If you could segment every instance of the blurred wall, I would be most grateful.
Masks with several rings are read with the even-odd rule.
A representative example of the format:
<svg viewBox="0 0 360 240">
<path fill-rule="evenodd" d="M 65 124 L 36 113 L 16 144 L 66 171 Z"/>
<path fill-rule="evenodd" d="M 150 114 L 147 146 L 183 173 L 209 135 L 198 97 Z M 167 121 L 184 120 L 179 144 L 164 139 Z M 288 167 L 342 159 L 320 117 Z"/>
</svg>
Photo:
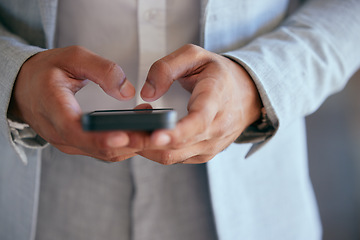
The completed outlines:
<svg viewBox="0 0 360 240">
<path fill-rule="evenodd" d="M 309 158 L 310 175 L 312 179 L 323 225 L 324 236 L 324 240 L 336 240 L 340 239 L 349 240 L 360 240 L 360 71 L 358 71 L 349 82 L 345 89 L 341 92 L 330 97 L 317 112 L 307 117 L 307 127 Z"/>
</svg>

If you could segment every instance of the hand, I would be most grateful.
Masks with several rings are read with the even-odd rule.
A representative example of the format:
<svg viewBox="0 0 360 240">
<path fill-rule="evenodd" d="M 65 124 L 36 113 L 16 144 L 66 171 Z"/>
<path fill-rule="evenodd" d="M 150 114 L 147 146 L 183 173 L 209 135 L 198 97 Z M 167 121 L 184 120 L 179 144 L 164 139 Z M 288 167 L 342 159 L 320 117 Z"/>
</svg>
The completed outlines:
<svg viewBox="0 0 360 240">
<path fill-rule="evenodd" d="M 138 149 L 126 147 L 130 141 L 128 133 L 119 131 L 115 132 L 89 133 L 82 131 L 81 122 L 81 109 L 74 96 L 89 80 L 97 83 L 109 95 L 119 100 L 129 100 L 135 95 L 135 89 L 127 79 L 121 68 L 114 63 L 98 56 L 81 47 L 73 46 L 73 47 L 54 49 L 41 52 L 28 59 L 23 65 L 16 80 L 10 106 L 8 111 L 30 125 L 40 136 L 65 153 L 86 155 L 109 161 L 119 161 L 133 156 Z"/>
<path fill-rule="evenodd" d="M 160 130 L 153 133 L 150 139 L 150 148 L 138 154 L 162 164 L 187 163 L 203 163 L 208 161 L 231 144 L 243 131 L 247 127 L 260 117 L 261 101 L 254 83 L 246 71 L 238 64 L 229 59 L 193 45 L 187 45 L 154 63 L 150 70 L 145 84 L 141 92 L 142 98 L 147 101 L 154 101 L 163 95 L 169 88 L 174 81 L 179 81 L 184 88 L 192 93 L 188 106 L 188 115 L 179 121 L 175 129 L 171 130 Z"/>
</svg>

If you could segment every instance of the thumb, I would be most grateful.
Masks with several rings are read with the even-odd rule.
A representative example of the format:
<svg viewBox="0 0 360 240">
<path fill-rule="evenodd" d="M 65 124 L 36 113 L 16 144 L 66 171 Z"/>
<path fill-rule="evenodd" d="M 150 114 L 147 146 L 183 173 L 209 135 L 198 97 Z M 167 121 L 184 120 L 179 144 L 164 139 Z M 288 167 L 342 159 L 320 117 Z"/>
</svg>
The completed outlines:
<svg viewBox="0 0 360 240">
<path fill-rule="evenodd" d="M 141 97 L 147 101 L 154 101 L 162 96 L 176 80 L 180 80 L 181 85 L 188 91 L 192 91 L 195 78 L 191 78 L 192 75 L 195 75 L 201 71 L 201 66 L 206 63 L 207 52 L 203 49 L 197 46 L 189 44 L 180 48 L 172 53 L 157 61 L 151 66 L 145 83 L 141 91 Z"/>
<path fill-rule="evenodd" d="M 107 94 L 119 100 L 127 100 L 132 98 L 135 94 L 135 89 L 131 83 L 127 79 L 125 74 L 119 65 L 109 60 L 103 58 L 95 54 L 84 48 L 77 46 L 73 46 L 64 49 L 65 52 L 62 59 L 62 65 L 65 70 L 69 72 L 77 79 L 87 79 L 94 82 L 100 86 Z"/>
<path fill-rule="evenodd" d="M 194 54 L 198 51 L 198 47 L 191 45 L 185 45 L 184 47 L 180 48 L 174 52 L 157 61 L 152 65 L 150 69 L 145 83 L 141 91 L 141 97 L 146 101 L 154 101 L 159 98 L 166 93 L 166 92 L 175 81 L 185 77 L 192 75 L 194 70 L 198 64 L 198 60 Z"/>
</svg>

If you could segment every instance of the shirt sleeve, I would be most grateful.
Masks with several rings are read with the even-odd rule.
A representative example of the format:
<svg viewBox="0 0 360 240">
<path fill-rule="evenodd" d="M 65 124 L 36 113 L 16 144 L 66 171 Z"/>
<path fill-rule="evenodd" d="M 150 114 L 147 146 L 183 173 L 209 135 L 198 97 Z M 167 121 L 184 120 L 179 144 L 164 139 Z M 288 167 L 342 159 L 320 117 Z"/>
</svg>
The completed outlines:
<svg viewBox="0 0 360 240">
<path fill-rule="evenodd" d="M 9 149 L 9 151 L 15 151 L 19 157 L 26 165 L 27 161 L 27 158 L 23 148 L 29 148 L 44 147 L 45 143 L 29 126 L 23 125 L 9 121 L 7 112 L 15 80 L 22 65 L 26 60 L 35 54 L 44 50 L 44 49 L 37 47 L 28 45 L 25 41 L 7 31 L 0 23 L 0 99 L 0 134 L 10 142 L 13 149 Z"/>
<path fill-rule="evenodd" d="M 316 0 L 307 2 L 273 31 L 257 38 L 242 48 L 223 54 L 241 64 L 249 73 L 256 85 L 269 119 L 274 127 L 273 131 L 260 133 L 256 131 L 248 132 L 252 136 L 264 134 L 265 138 L 255 143 L 251 152 L 258 149 L 275 135 L 279 127 L 285 127 L 295 120 L 312 113 L 319 107 L 328 96 L 340 90 L 346 85 L 347 81 L 360 66 L 360 49 L 357 42 L 360 37 L 360 2 L 356 0 Z"/>
</svg>

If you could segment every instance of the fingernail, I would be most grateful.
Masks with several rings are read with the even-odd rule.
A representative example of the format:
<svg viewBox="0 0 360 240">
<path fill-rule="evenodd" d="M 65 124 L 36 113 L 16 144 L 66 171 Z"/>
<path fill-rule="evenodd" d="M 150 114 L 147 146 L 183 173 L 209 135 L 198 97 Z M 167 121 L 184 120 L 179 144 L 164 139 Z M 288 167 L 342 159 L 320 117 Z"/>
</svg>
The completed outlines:
<svg viewBox="0 0 360 240">
<path fill-rule="evenodd" d="M 129 98 L 134 96 L 135 92 L 135 90 L 133 86 L 127 81 L 125 81 L 120 87 L 120 94 L 125 98 Z"/>
<path fill-rule="evenodd" d="M 160 146 L 164 146 L 170 143 L 171 139 L 171 137 L 169 135 L 165 134 L 160 134 L 160 136 L 159 134 L 155 140 L 155 145 Z"/>
<path fill-rule="evenodd" d="M 150 82 L 146 81 L 146 83 L 144 85 L 142 90 L 141 91 L 141 95 L 146 98 L 152 98 L 155 94 L 155 89 L 154 87 Z"/>
<path fill-rule="evenodd" d="M 127 143 L 127 138 L 123 135 L 115 135 L 117 136 L 113 136 L 107 139 L 107 146 L 112 148 L 121 147 L 125 146 Z"/>
</svg>

